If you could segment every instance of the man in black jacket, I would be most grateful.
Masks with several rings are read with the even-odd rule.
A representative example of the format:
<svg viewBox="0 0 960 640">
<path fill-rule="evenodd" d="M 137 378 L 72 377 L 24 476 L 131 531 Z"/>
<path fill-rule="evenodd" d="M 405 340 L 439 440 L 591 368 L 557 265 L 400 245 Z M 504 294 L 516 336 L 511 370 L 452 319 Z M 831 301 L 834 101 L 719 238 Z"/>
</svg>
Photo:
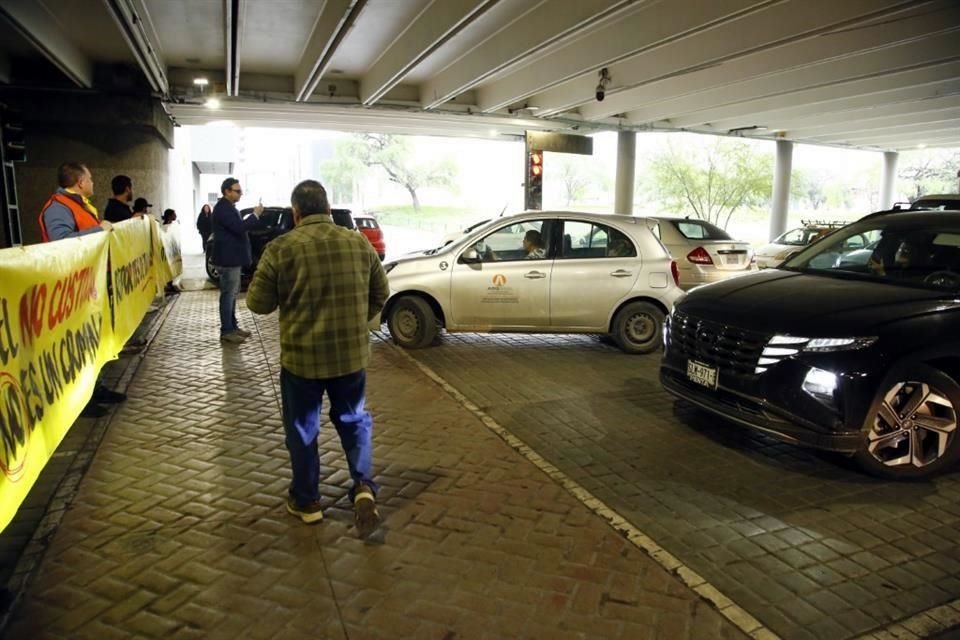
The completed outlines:
<svg viewBox="0 0 960 640">
<path fill-rule="evenodd" d="M 132 217 L 132 214 L 129 203 L 133 200 L 132 191 L 132 182 L 131 178 L 125 175 L 116 175 L 111 182 L 111 187 L 113 195 L 107 202 L 104 211 L 103 218 L 112 223 L 119 223 Z"/>
<path fill-rule="evenodd" d="M 212 217 L 213 242 L 212 261 L 219 269 L 221 341 L 227 343 L 242 343 L 251 333 L 239 328 L 235 313 L 237 296 L 240 288 L 242 268 L 252 265 L 252 252 L 248 232 L 256 227 L 259 218 L 263 211 L 263 207 L 259 205 L 254 209 L 254 214 L 243 219 L 235 205 L 240 199 L 243 193 L 238 180 L 231 177 L 223 181 L 221 188 L 222 196 L 214 207 Z"/>
</svg>

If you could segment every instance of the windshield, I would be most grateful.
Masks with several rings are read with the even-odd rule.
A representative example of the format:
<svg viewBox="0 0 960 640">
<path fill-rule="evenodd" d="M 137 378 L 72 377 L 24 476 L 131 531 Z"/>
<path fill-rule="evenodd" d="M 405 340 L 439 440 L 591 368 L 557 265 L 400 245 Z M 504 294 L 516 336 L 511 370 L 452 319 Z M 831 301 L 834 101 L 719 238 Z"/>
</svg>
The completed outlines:
<svg viewBox="0 0 960 640">
<path fill-rule="evenodd" d="M 487 227 L 494 223 L 496 219 L 492 220 L 486 220 L 473 224 L 465 229 L 459 236 L 454 239 L 447 239 L 444 243 L 437 247 L 428 250 L 423 253 L 426 255 L 434 255 L 442 250 L 451 250 L 465 243 L 468 239 L 474 235 L 473 232 Z"/>
<path fill-rule="evenodd" d="M 900 285 L 960 291 L 960 223 L 921 226 L 910 220 L 889 221 L 880 217 L 852 225 L 836 231 L 819 243 L 801 252 L 784 263 L 783 269 L 845 277 L 856 277 Z"/>
<path fill-rule="evenodd" d="M 805 246 L 825 235 L 834 229 L 823 227 L 802 227 L 794 229 L 783 234 L 773 241 L 774 244 L 792 246 Z"/>
</svg>

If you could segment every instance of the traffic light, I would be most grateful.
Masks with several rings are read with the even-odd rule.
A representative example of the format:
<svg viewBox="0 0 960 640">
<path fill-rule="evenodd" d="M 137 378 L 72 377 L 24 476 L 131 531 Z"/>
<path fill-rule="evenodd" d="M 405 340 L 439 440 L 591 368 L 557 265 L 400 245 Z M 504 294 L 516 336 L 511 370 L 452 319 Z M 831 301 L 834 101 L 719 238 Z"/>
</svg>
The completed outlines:
<svg viewBox="0 0 960 640">
<path fill-rule="evenodd" d="M 25 132 L 21 113 L 8 108 L 4 104 L 0 116 L 0 122 L 2 122 L 2 129 L 0 129 L 0 139 L 2 139 L 3 150 L 2 155 L 4 162 L 26 162 Z"/>
<path fill-rule="evenodd" d="M 543 150 L 532 149 L 528 153 L 528 172 L 527 181 L 526 210 L 538 210 L 542 208 L 543 155 Z"/>
</svg>

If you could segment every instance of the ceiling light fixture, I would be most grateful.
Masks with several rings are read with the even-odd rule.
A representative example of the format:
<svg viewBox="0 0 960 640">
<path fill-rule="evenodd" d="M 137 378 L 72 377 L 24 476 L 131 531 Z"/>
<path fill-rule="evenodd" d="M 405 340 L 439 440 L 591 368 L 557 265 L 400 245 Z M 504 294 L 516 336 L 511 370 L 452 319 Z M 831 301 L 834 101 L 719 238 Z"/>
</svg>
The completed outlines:
<svg viewBox="0 0 960 640">
<path fill-rule="evenodd" d="M 209 83 L 208 79 L 204 77 L 197 77 L 193 79 L 193 84 L 197 86 L 204 87 L 208 85 Z"/>
</svg>

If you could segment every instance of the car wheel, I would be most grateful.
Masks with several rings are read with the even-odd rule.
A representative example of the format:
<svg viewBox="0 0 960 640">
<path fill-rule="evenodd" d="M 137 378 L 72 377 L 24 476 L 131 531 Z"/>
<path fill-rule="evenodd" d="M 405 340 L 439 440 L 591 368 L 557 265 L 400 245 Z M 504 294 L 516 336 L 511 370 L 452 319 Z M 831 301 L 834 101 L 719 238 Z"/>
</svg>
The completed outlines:
<svg viewBox="0 0 960 640">
<path fill-rule="evenodd" d="M 208 278 L 215 283 L 218 283 L 220 277 L 219 268 L 212 262 L 211 252 L 208 251 L 205 256 L 205 267 Z"/>
<path fill-rule="evenodd" d="M 941 371 L 924 365 L 916 365 L 888 377 L 870 411 L 863 427 L 863 440 L 855 458 L 862 468 L 875 475 L 892 479 L 923 478 L 934 474 L 955 462 L 960 456 L 958 441 L 958 411 L 960 407 L 960 387 L 952 378 Z"/>
<path fill-rule="evenodd" d="M 404 348 L 413 349 L 423 348 L 432 344 L 438 333 L 438 326 L 435 313 L 428 303 L 420 297 L 412 296 L 404 296 L 393 305 L 387 321 L 389 330 L 394 342 Z"/>
<path fill-rule="evenodd" d="M 644 302 L 632 302 L 623 307 L 614 317 L 611 336 L 621 350 L 631 354 L 644 354 L 653 352 L 660 346 L 665 316 L 661 310 L 652 304 Z"/>
</svg>

